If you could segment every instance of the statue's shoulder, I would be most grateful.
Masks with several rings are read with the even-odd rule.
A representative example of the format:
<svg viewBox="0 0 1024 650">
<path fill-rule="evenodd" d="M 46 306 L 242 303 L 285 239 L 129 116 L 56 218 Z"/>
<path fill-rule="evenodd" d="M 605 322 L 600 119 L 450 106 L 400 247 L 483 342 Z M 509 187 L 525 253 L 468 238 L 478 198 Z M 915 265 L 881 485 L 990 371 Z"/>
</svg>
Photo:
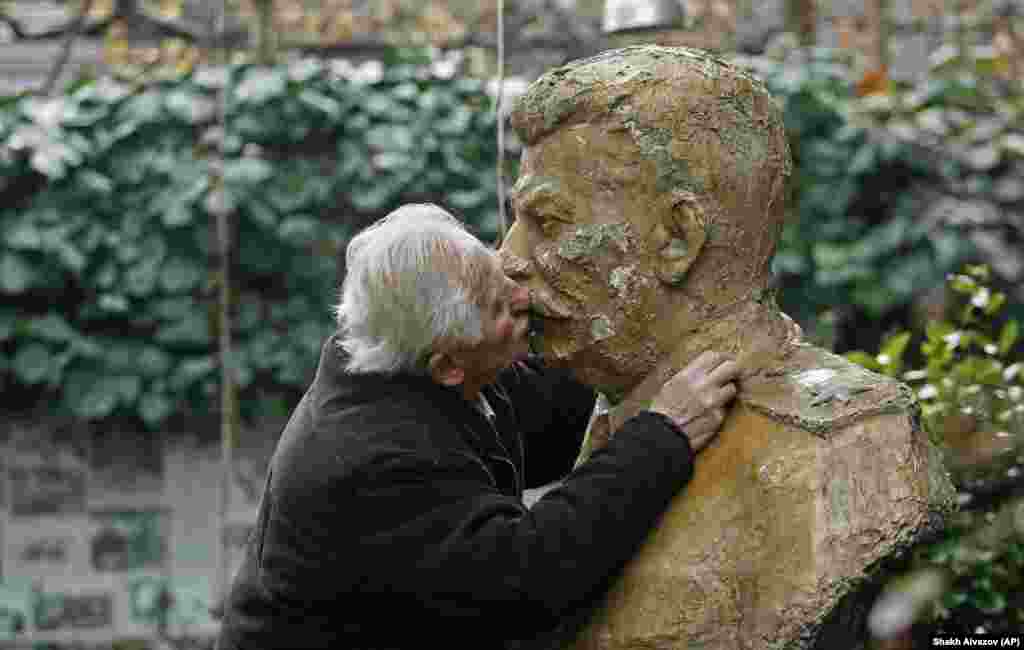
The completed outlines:
<svg viewBox="0 0 1024 650">
<path fill-rule="evenodd" d="M 780 362 L 756 375 L 744 380 L 740 399 L 743 404 L 772 418 L 788 422 L 821 435 L 857 420 L 874 415 L 889 413 L 915 414 L 918 408 L 912 390 L 903 383 L 872 371 L 819 347 L 807 344 L 799 344 Z"/>
</svg>

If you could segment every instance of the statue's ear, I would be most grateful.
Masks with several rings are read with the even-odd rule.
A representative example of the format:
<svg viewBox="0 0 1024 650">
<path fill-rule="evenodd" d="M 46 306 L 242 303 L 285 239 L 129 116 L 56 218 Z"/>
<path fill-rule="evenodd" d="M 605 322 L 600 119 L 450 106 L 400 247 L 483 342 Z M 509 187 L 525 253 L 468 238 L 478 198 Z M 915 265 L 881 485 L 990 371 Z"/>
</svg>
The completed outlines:
<svg viewBox="0 0 1024 650">
<path fill-rule="evenodd" d="M 665 211 L 666 217 L 662 222 L 656 225 L 652 234 L 652 241 L 657 252 L 657 275 L 665 283 L 674 286 L 681 286 L 686 274 L 703 247 L 706 240 L 707 223 L 706 216 L 697 196 L 688 191 L 677 191 L 672 193 L 670 209 Z"/>
</svg>

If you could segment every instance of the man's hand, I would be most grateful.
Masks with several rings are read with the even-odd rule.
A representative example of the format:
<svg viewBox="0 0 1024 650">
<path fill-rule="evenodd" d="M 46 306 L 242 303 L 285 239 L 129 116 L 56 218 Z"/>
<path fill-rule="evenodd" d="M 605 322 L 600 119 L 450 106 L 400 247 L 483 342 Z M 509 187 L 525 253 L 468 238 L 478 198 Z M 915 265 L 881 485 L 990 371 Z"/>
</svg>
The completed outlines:
<svg viewBox="0 0 1024 650">
<path fill-rule="evenodd" d="M 706 351 L 666 382 L 651 403 L 649 410 L 663 414 L 670 418 L 685 432 L 695 452 L 704 448 L 718 432 L 725 418 L 725 407 L 736 394 L 736 387 L 733 382 L 739 374 L 740 368 L 735 362 L 716 352 Z"/>
</svg>

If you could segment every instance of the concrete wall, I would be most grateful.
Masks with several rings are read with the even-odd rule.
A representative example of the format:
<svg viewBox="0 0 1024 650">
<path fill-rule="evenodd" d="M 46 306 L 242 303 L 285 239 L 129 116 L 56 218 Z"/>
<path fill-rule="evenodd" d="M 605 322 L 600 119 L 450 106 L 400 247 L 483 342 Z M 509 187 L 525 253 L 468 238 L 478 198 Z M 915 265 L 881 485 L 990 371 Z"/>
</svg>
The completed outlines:
<svg viewBox="0 0 1024 650">
<path fill-rule="evenodd" d="M 108 642 L 113 639 L 152 637 L 158 624 L 153 605 L 163 585 L 176 597 L 165 622 L 170 635 L 211 636 L 218 626 L 208 613 L 215 592 L 220 531 L 217 509 L 220 498 L 219 444 L 201 444 L 193 435 L 165 436 L 169 443 L 151 434 L 115 431 L 82 431 L 80 424 L 47 422 L 43 424 L 12 423 L 0 441 L 0 648 L 4 642 Z M 237 451 L 226 537 L 232 574 L 240 562 L 245 541 L 255 521 L 267 465 L 280 427 L 276 425 L 243 435 L 243 448 Z M 12 630 L 20 617 L 21 632 Z"/>
<path fill-rule="evenodd" d="M 687 45 L 726 52 L 738 50 L 748 53 L 761 53 L 773 38 L 785 30 L 785 0 L 678 0 L 685 9 L 687 27 L 683 29 L 660 34 L 655 39 L 666 44 Z M 957 27 L 958 13 L 954 11 L 952 0 L 888 0 L 891 35 L 889 39 L 889 75 L 896 80 L 915 80 L 928 71 L 928 58 Z M 870 69 L 880 66 L 880 20 L 876 2 L 860 0 L 817 0 L 815 17 L 816 42 L 819 46 L 852 49 L 864 55 Z M 971 0 L 958 0 L 966 12 L 976 3 Z"/>
</svg>

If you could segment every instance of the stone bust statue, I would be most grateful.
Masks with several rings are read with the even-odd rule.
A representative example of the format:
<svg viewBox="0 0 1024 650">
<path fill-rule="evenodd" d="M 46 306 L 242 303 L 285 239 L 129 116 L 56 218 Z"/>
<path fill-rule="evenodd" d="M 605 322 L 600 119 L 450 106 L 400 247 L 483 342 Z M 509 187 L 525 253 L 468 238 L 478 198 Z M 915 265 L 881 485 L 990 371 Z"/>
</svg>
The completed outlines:
<svg viewBox="0 0 1024 650">
<path fill-rule="evenodd" d="M 678 495 L 655 530 L 569 645 L 576 648 L 713 648 L 824 647 L 827 635 L 856 633 L 823 623 L 875 562 L 918 539 L 948 505 L 952 490 L 937 453 L 918 424 L 916 403 L 908 388 L 802 341 L 799 328 L 778 309 L 769 288 L 770 266 L 785 216 L 784 194 L 791 163 L 781 113 L 762 83 L 739 68 L 695 49 L 636 46 L 610 51 L 554 69 L 533 83 L 513 108 L 512 123 L 524 144 L 520 175 L 511 195 L 516 219 L 500 248 L 507 274 L 530 288 L 544 313 L 540 352 L 551 364 L 564 366 L 603 394 L 609 412 L 592 422 L 589 454 L 629 416 L 646 406 L 666 380 L 707 348 L 731 355 L 743 368 L 737 399 L 716 441 L 699 455 L 692 483 Z"/>
</svg>

